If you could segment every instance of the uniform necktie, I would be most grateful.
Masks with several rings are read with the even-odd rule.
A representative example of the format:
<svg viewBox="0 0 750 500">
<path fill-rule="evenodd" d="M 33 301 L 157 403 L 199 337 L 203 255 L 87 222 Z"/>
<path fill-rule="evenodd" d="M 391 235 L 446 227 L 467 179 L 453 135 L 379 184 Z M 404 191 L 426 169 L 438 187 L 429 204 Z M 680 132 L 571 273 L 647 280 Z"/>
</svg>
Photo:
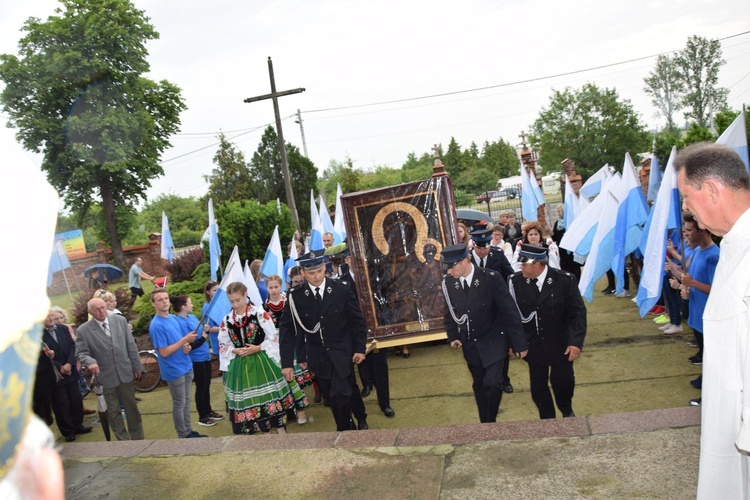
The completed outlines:
<svg viewBox="0 0 750 500">
<path fill-rule="evenodd" d="M 483 268 L 485 267 L 485 260 L 486 259 L 482 258 L 480 260 L 480 267 Z"/>
<path fill-rule="evenodd" d="M 315 287 L 315 296 L 316 300 L 320 303 L 322 303 L 322 298 L 319 291 L 320 289 L 319 287 Z"/>
<path fill-rule="evenodd" d="M 539 288 L 537 284 L 539 279 L 535 278 L 531 278 L 530 282 L 532 286 L 532 293 L 535 298 L 539 297 L 540 292 Z"/>
<path fill-rule="evenodd" d="M 464 278 L 462 278 L 462 284 L 463 290 L 466 296 L 470 295 L 469 294 L 469 285 L 466 279 Z"/>
</svg>

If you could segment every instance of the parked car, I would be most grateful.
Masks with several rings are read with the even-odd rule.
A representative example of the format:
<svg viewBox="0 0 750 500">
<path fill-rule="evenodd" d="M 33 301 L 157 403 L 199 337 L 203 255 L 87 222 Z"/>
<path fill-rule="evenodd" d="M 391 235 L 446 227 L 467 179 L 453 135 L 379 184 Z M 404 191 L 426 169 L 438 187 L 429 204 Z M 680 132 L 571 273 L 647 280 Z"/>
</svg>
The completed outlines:
<svg viewBox="0 0 750 500">
<path fill-rule="evenodd" d="M 496 191 L 486 191 L 480 195 L 475 200 L 479 203 L 490 201 L 492 201 L 492 198 L 496 196 L 498 192 Z"/>
<path fill-rule="evenodd" d="M 515 187 L 509 187 L 502 189 L 500 192 L 504 194 L 505 198 L 510 199 L 519 198 L 522 196 L 521 191 L 519 188 Z"/>
</svg>

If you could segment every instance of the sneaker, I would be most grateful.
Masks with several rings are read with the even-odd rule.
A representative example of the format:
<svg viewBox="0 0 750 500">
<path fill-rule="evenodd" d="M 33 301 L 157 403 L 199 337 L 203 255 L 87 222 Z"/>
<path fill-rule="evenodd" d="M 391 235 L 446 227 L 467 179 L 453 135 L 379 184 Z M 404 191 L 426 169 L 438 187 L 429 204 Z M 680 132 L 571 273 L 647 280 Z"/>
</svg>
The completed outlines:
<svg viewBox="0 0 750 500">
<path fill-rule="evenodd" d="M 637 303 L 638 297 L 636 297 L 638 296 L 634 297 L 630 300 L 634 303 Z"/>
<path fill-rule="evenodd" d="M 690 347 L 698 348 L 699 346 L 698 341 L 694 339 L 686 342 Z"/>
<path fill-rule="evenodd" d="M 690 399 L 689 404 L 691 406 L 701 406 L 701 398 Z"/>
<path fill-rule="evenodd" d="M 609 288 L 609 287 L 602 290 L 601 291 L 602 294 L 613 294 L 615 290 L 613 288 Z"/>
<path fill-rule="evenodd" d="M 649 314 L 655 315 L 657 316 L 662 314 L 666 311 L 664 307 L 659 305 L 656 305 L 649 310 Z"/>
<path fill-rule="evenodd" d="M 654 319 L 653 321 L 657 324 L 661 325 L 670 323 L 670 320 L 668 315 L 661 315 Z"/>
<path fill-rule="evenodd" d="M 667 324 L 662 325 L 658 327 L 658 330 L 663 332 L 672 326 L 671 323 L 667 323 Z"/>
<path fill-rule="evenodd" d="M 633 295 L 627 290 L 623 290 L 622 292 L 615 294 L 615 297 L 620 298 L 625 298 L 630 297 Z"/>
<path fill-rule="evenodd" d="M 207 438 L 208 436 L 206 435 L 200 434 L 195 431 L 191 431 L 191 433 L 185 438 Z"/>
<path fill-rule="evenodd" d="M 198 425 L 202 426 L 206 426 L 211 427 L 209 426 L 214 426 L 217 424 L 216 421 L 209 417 L 205 417 L 207 418 L 200 419 L 199 418 Z"/>
<path fill-rule="evenodd" d="M 219 421 L 224 419 L 224 416 L 216 412 L 212 411 L 209 416 L 209 418 L 215 421 Z"/>
<path fill-rule="evenodd" d="M 683 333 L 683 328 L 681 324 L 679 325 L 670 325 L 670 327 L 662 331 L 666 334 L 669 335 L 677 333 Z"/>
<path fill-rule="evenodd" d="M 702 365 L 702 357 L 694 356 L 693 356 L 689 358 L 689 361 L 694 365 L 698 366 Z"/>
</svg>

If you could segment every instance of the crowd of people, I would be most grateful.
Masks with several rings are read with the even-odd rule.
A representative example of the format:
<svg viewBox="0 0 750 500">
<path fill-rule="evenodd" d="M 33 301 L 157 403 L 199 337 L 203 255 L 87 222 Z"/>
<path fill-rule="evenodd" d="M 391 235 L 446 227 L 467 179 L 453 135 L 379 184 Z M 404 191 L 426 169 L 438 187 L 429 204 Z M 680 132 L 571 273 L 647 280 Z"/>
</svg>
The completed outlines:
<svg viewBox="0 0 750 500">
<path fill-rule="evenodd" d="M 354 284 L 357 278 L 348 260 L 333 267 L 321 251 L 304 255 L 288 277 L 265 276 L 263 304 L 253 304 L 243 283 L 235 282 L 225 288 L 231 307 L 221 322 L 201 321 L 192 313 L 191 299 L 156 288 L 149 298 L 156 311 L 149 329 L 163 378 L 170 390 L 174 426 L 179 438 L 203 437 L 190 425 L 190 397 L 193 380 L 199 425 L 212 426 L 225 417 L 210 404 L 211 352 L 219 357 L 225 398 L 223 402 L 235 434 L 284 433 L 288 421 L 307 422 L 305 386 L 315 386 L 315 399 L 331 407 L 337 431 L 369 429 L 363 399 L 375 388 L 380 408 L 387 417 L 396 415 L 389 402 L 387 362 L 381 352 L 368 352 L 366 327 Z M 486 221 L 457 225 L 458 244 L 443 247 L 439 259 L 445 276 L 441 286 L 446 303 L 444 321 L 450 346 L 462 350 L 470 374 L 480 422 L 495 422 L 503 394 L 514 392 L 507 371 L 509 356 L 522 357 L 528 365 L 532 398 L 542 419 L 575 416 L 572 403 L 575 384 L 573 362 L 580 356 L 586 333 L 586 310 L 577 286 L 581 268 L 570 252 L 557 247 L 565 232 L 561 204 L 552 229 L 536 222 L 516 223 L 514 211 L 503 212 L 497 225 Z M 745 271 L 750 248 L 750 176 L 737 154 L 721 146 L 702 144 L 687 148 L 674 161 L 684 208 L 682 230 L 670 232 L 665 257 L 662 298 L 652 310 L 657 330 L 666 336 L 684 332 L 685 323 L 695 337 L 688 342 L 698 350 L 688 361 L 704 367 L 704 374 L 689 382 L 704 393 L 689 404 L 704 406 L 699 497 L 721 490 L 735 492 L 738 484 L 746 492 L 750 430 L 745 392 L 749 286 Z M 87 303 L 90 319 L 75 331 L 65 324 L 65 311 L 53 307 L 45 322 L 34 393 L 34 411 L 50 425 L 54 419 L 67 442 L 92 429 L 83 425 L 82 395 L 88 388 L 80 368 L 95 376 L 104 391 L 109 419 L 117 439 L 144 439 L 133 382 L 143 371 L 129 326 L 118 310 L 115 295 L 102 290 Z M 140 279 L 151 279 L 136 262 L 129 278 L 133 297 L 141 296 Z M 207 305 L 217 292 L 218 284 L 210 280 L 204 288 Z M 613 293 L 614 275 L 602 293 Z M 355 377 L 354 364 L 359 365 L 361 391 Z M 638 268 L 638 256 L 630 255 L 632 270 Z M 330 247 L 333 238 L 323 238 Z"/>
</svg>

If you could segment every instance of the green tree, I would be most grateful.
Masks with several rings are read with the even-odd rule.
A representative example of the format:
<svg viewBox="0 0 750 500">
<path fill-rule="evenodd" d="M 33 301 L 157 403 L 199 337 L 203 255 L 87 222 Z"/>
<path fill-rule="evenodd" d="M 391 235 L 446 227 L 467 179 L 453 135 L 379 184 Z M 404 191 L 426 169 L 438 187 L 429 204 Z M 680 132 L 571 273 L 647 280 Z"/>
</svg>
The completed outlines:
<svg viewBox="0 0 750 500">
<path fill-rule="evenodd" d="M 680 147 L 682 138 L 681 137 L 681 133 L 675 129 L 666 129 L 655 134 L 653 142 L 654 143 L 653 152 L 657 157 L 662 170 L 666 165 L 673 146 Z"/>
<path fill-rule="evenodd" d="M 225 264 L 234 246 L 238 247 L 242 259 L 262 259 L 272 236 L 274 228 L 278 225 L 282 248 L 285 249 L 295 230 L 290 211 L 286 205 L 281 204 L 281 213 L 279 213 L 275 200 L 262 204 L 253 199 L 241 201 L 233 201 L 219 205 L 215 208 L 217 221 L 220 228 L 220 235 L 224 262 Z"/>
<path fill-rule="evenodd" d="M 402 171 L 399 169 L 392 168 L 385 166 L 377 166 L 374 171 L 367 172 L 362 175 L 359 186 L 361 190 L 367 190 L 390 186 L 396 185 L 402 182 L 401 177 Z"/>
<path fill-rule="evenodd" d="M 520 160 L 515 148 L 509 143 L 500 137 L 497 141 L 491 143 L 487 142 L 484 143 L 481 162 L 482 166 L 491 172 L 495 178 L 495 181 L 502 178 L 518 175 Z"/>
<path fill-rule="evenodd" d="M 216 203 L 245 200 L 251 198 L 256 189 L 249 172 L 249 165 L 245 160 L 244 153 L 238 150 L 235 145 L 227 140 L 224 134 L 220 133 L 218 137 L 220 142 L 219 147 L 213 158 L 213 162 L 216 166 L 209 175 L 202 176 L 209 183 L 208 197 L 213 198 Z"/>
<path fill-rule="evenodd" d="M 425 153 L 418 158 L 415 153 L 411 152 L 407 157 L 407 161 L 402 165 L 401 174 L 401 182 L 405 183 L 424 180 L 431 178 L 434 158 L 430 153 Z"/>
<path fill-rule="evenodd" d="M 255 180 L 254 195 L 259 202 L 264 203 L 270 200 L 286 200 L 281 163 L 281 156 L 278 150 L 278 137 L 273 127 L 269 126 L 264 132 L 259 145 L 250 162 L 250 176 Z M 288 164 L 294 196 L 299 213 L 300 223 L 303 228 L 310 227 L 309 197 L 310 191 L 316 189 L 317 179 L 317 169 L 311 160 L 302 155 L 297 147 L 287 142 L 286 147 Z"/>
<path fill-rule="evenodd" d="M 693 120 L 703 127 L 709 127 L 710 109 L 719 110 L 725 109 L 729 89 L 717 87 L 718 82 L 719 70 L 727 62 L 722 58 L 721 43 L 717 40 L 709 40 L 695 35 L 689 37 L 685 48 L 677 54 L 675 61 L 678 67 L 685 87 L 685 93 L 683 99 L 683 105 L 691 110 L 685 112 L 685 118 Z"/>
<path fill-rule="evenodd" d="M 447 149 L 442 156 L 442 161 L 445 166 L 447 172 L 451 177 L 453 179 L 457 178 L 465 169 L 464 156 L 460 146 L 453 136 L 452 136 Z"/>
<path fill-rule="evenodd" d="M 658 110 L 658 114 L 666 119 L 666 128 L 670 130 L 675 128 L 673 114 L 681 109 L 685 85 L 675 58 L 665 55 L 659 55 L 654 68 L 644 80 L 645 84 L 644 91 L 651 99 L 654 106 Z"/>
<path fill-rule="evenodd" d="M 145 43 L 159 36 L 144 13 L 127 0 L 61 0 L 62 6 L 44 22 L 37 18 L 28 18 L 22 29 L 27 33 L 19 42 L 19 56 L 8 54 L 0 56 L 0 78 L 7 84 L 0 95 L 4 111 L 8 114 L 10 126 L 19 128 L 17 138 L 26 149 L 43 153 L 42 168 L 53 186 L 63 195 L 67 206 L 76 213 L 86 213 L 100 199 L 109 241 L 116 264 L 125 267 L 116 207 L 132 206 L 140 199 L 144 199 L 153 179 L 164 173 L 157 160 L 169 144 L 169 136 L 179 130 L 179 114 L 185 107 L 178 88 L 167 81 L 157 83 L 141 76 L 149 72 Z"/>
<path fill-rule="evenodd" d="M 540 151 L 543 163 L 557 165 L 567 157 L 575 160 L 578 169 L 585 177 L 592 174 L 604 164 L 621 165 L 626 151 L 637 152 L 648 150 L 650 137 L 633 108 L 629 100 L 620 100 L 615 89 L 600 89 L 595 84 L 587 83 L 579 90 L 567 88 L 563 91 L 554 91 L 548 107 L 544 108 L 531 127 L 531 140 L 536 150 Z"/>
<path fill-rule="evenodd" d="M 146 233 L 161 232 L 162 212 L 166 213 L 169 219 L 169 223 L 174 243 L 177 248 L 194 245 L 198 245 L 208 223 L 205 206 L 198 200 L 192 197 L 182 197 L 172 194 L 162 194 L 153 200 L 146 203 L 137 218 L 138 225 L 143 226 Z"/>
<path fill-rule="evenodd" d="M 347 157 L 344 162 L 340 162 L 334 159 L 330 160 L 328 167 L 324 170 L 322 177 L 318 182 L 319 191 L 325 192 L 328 205 L 335 204 L 335 200 L 337 189 L 337 184 L 341 185 L 343 193 L 351 193 L 357 191 L 362 173 L 353 167 L 353 161 Z"/>
</svg>

